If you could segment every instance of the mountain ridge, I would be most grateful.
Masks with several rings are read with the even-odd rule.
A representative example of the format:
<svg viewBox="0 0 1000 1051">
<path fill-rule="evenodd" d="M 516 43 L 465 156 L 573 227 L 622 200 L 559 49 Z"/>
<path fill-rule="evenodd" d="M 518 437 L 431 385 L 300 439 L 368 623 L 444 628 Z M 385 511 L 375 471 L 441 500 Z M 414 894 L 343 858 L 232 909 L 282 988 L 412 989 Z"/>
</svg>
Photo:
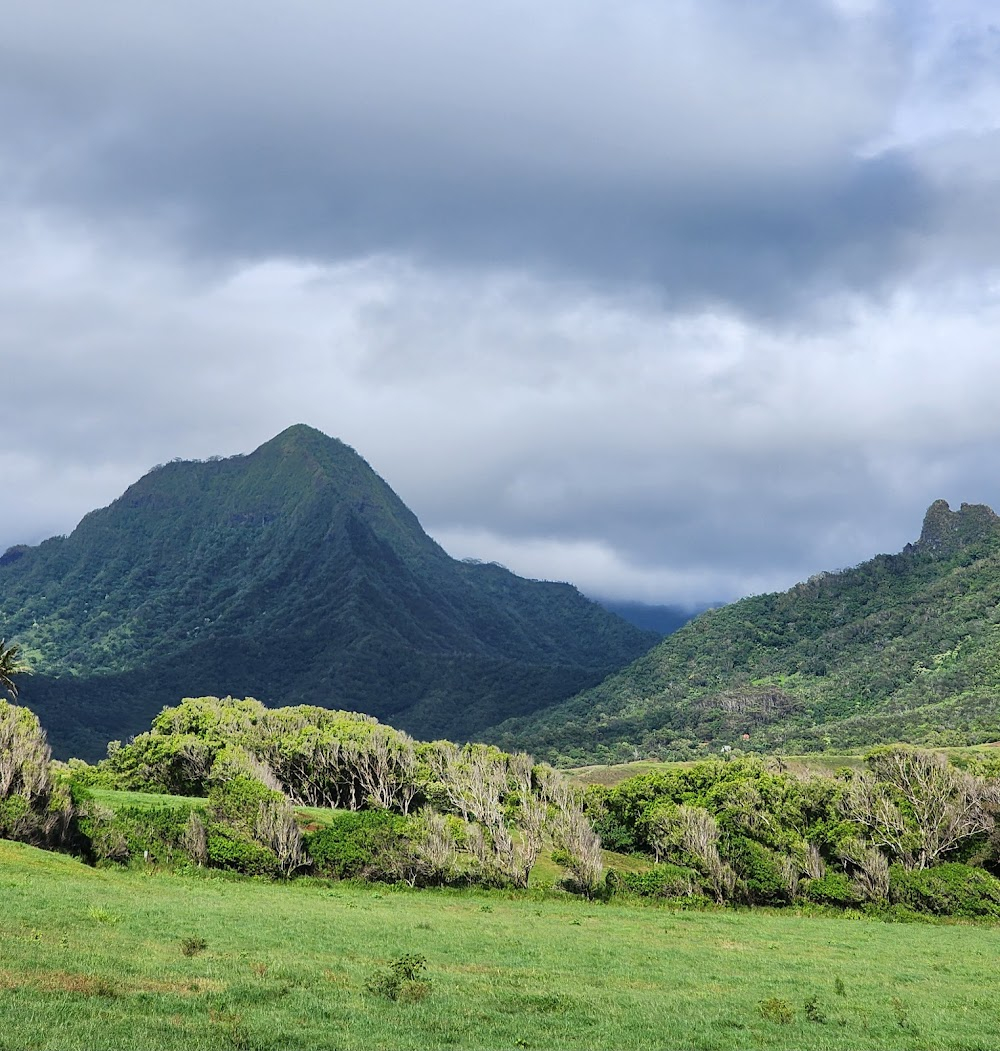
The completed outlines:
<svg viewBox="0 0 1000 1051">
<path fill-rule="evenodd" d="M 368 712 L 421 736 L 467 737 L 485 726 L 570 696 L 646 650 L 657 639 L 603 610 L 569 585 L 525 580 L 498 566 L 457 562 L 423 531 L 415 515 L 352 448 L 305 425 L 294 425 L 245 456 L 160 464 L 130 486 L 116 501 L 85 516 L 71 535 L 9 549 L 0 560 L 0 633 L 18 639 L 36 674 L 25 678 L 21 694 L 46 725 L 57 751 L 93 755 L 109 739 L 140 731 L 158 709 L 188 693 L 254 695 L 274 704 L 313 703 Z"/>
<path fill-rule="evenodd" d="M 880 555 L 851 569 L 820 573 L 784 592 L 755 596 L 704 613 L 599 685 L 539 713 L 508 721 L 491 731 L 503 746 L 526 748 L 547 759 L 572 763 L 624 761 L 640 757 L 683 759 L 719 752 L 720 748 L 799 752 L 836 748 L 850 749 L 899 740 L 934 746 L 1000 739 L 1000 518 L 986 505 L 964 504 L 956 511 L 939 499 L 926 512 L 919 539 L 895 555 Z"/>
</svg>

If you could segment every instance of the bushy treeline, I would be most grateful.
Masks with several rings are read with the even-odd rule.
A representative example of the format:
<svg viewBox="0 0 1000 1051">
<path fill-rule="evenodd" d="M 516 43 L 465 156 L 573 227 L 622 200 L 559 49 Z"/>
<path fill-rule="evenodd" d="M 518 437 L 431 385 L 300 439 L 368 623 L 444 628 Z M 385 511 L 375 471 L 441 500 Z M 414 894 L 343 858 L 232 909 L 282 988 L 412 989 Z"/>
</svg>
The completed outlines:
<svg viewBox="0 0 1000 1051">
<path fill-rule="evenodd" d="M 946 915 L 1000 918 L 1000 760 L 977 758 L 958 766 L 942 753 L 904 746 L 881 747 L 868 754 L 863 768 L 827 775 L 794 775 L 777 759 L 750 757 L 696 763 L 630 779 L 613 788 L 592 786 L 584 796 L 562 774 L 522 753 L 507 754 L 491 746 L 418 741 L 368 716 L 311 707 L 271 709 L 252 699 L 201 697 L 162 711 L 149 731 L 124 745 L 112 741 L 107 759 L 97 765 L 52 763 L 43 731 L 31 711 L 0 700 L 0 836 L 75 852 L 98 862 L 149 862 L 205 866 L 272 878 L 306 874 L 430 885 L 463 884 L 524 887 L 544 845 L 567 870 L 567 884 L 588 894 L 617 894 L 773 906 L 804 902 L 846 908 L 902 908 Z M 648 872 L 602 874 L 602 842 L 607 849 L 650 857 Z M 162 793 L 162 803 L 102 804 L 100 788 Z"/>
<path fill-rule="evenodd" d="M 65 783 L 53 778 L 51 767 L 51 753 L 37 719 L 29 710 L 0 699 L 0 838 L 13 839 L 41 846 L 63 842 L 69 830 L 73 809 L 69 791 Z"/>
<path fill-rule="evenodd" d="M 582 809 L 582 799 L 562 774 L 522 754 L 508 754 L 490 746 L 419 742 L 369 716 L 309 706 L 269 709 L 255 699 L 200 697 L 162 711 L 150 730 L 126 744 L 111 742 L 107 759 L 94 766 L 72 759 L 60 775 L 75 797 L 75 834 L 95 859 L 126 861 L 137 856 L 171 862 L 181 859 L 256 875 L 283 876 L 311 872 L 333 876 L 406 881 L 412 884 L 453 883 L 524 886 L 544 843 L 552 842 L 564 858 L 570 881 L 587 893 L 596 887 L 602 874 L 600 843 Z M 103 807 L 90 793 L 95 788 L 164 792 L 164 807 Z M 311 826 L 300 827 L 295 808 L 323 808 Z M 203 798 L 205 802 L 181 805 L 167 794 Z M 17 709 L 43 740 L 36 719 L 25 709 Z"/>
<path fill-rule="evenodd" d="M 1000 768 L 994 761 L 961 770 L 942 753 L 897 745 L 872 750 L 861 770 L 845 770 L 835 776 L 794 776 L 777 761 L 754 758 L 705 762 L 633 778 L 613 788 L 597 786 L 588 790 L 588 810 L 606 848 L 651 855 L 657 864 L 646 874 L 608 874 L 611 888 L 654 897 L 704 896 L 719 902 L 778 905 L 801 901 L 845 907 L 902 905 L 916 910 L 959 915 L 1000 917 L 1000 835 L 995 824 L 1000 807 Z"/>
</svg>

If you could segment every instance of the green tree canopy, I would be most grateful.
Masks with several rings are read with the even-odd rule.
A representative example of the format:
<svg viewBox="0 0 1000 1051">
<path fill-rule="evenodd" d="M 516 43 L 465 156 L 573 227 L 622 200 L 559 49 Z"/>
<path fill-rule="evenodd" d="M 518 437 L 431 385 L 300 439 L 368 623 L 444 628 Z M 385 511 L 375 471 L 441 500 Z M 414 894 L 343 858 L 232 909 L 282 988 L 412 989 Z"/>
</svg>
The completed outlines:
<svg viewBox="0 0 1000 1051">
<path fill-rule="evenodd" d="M 10 693 L 15 700 L 18 692 L 14 676 L 26 672 L 27 668 L 21 659 L 19 646 L 12 643 L 8 645 L 4 639 L 0 639 L 0 688 Z"/>
</svg>

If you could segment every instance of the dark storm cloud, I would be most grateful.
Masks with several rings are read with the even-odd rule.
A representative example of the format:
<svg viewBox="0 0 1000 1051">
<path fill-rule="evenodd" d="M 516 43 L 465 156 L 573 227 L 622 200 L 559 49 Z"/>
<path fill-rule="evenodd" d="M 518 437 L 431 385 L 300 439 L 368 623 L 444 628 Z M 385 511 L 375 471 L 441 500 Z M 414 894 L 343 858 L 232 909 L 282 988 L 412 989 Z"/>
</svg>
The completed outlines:
<svg viewBox="0 0 1000 1051">
<path fill-rule="evenodd" d="M 0 56 L 5 122 L 29 160 L 23 195 L 91 214 L 102 222 L 158 223 L 191 252 L 241 257 L 292 255 L 338 260 L 372 252 L 403 252 L 434 264 L 527 265 L 601 281 L 648 282 L 671 302 L 727 301 L 767 311 L 802 303 L 811 285 L 877 286 L 903 266 L 926 199 L 921 176 L 904 155 L 863 158 L 852 151 L 883 124 L 904 64 L 889 17 L 857 18 L 819 0 L 756 5 L 720 2 L 545 5 L 432 3 L 419 10 L 403 3 L 287 5 L 280 14 L 252 5 L 175 3 L 157 13 L 102 3 L 82 8 L 40 3 L 9 17 Z"/>
</svg>

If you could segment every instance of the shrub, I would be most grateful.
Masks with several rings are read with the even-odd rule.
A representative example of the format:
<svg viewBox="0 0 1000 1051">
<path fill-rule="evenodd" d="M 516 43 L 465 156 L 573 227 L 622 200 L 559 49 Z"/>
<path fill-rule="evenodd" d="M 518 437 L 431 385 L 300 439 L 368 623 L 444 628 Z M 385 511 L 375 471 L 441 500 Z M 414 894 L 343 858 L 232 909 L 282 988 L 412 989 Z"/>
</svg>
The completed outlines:
<svg viewBox="0 0 1000 1051">
<path fill-rule="evenodd" d="M 804 1001 L 804 1009 L 805 1015 L 808 1021 L 819 1024 L 825 1024 L 828 1020 L 826 1012 L 820 1002 L 818 996 L 814 995 Z"/>
<path fill-rule="evenodd" d="M 24 841 L 40 846 L 50 846 L 63 842 L 69 829 L 73 812 L 71 797 L 65 785 L 53 781 L 50 764 L 51 755 L 45 734 L 33 712 L 26 708 L 13 705 L 0 698 L 0 837 Z"/>
<path fill-rule="evenodd" d="M 630 828 L 615 815 L 607 813 L 597 815 L 593 822 L 593 827 L 600 839 L 604 849 L 625 854 L 631 853 L 637 850 L 638 846 L 634 830 Z"/>
<path fill-rule="evenodd" d="M 385 810 L 373 809 L 361 811 L 347 811 L 336 813 L 329 826 L 305 836 L 305 845 L 319 873 L 338 879 L 360 878 L 393 882 L 403 877 L 411 855 L 409 844 L 410 820 Z"/>
<path fill-rule="evenodd" d="M 236 830 L 220 825 L 212 825 L 207 837 L 207 853 L 208 861 L 211 866 L 238 872 L 247 875 L 273 877 L 279 874 L 278 859 L 274 853 Z"/>
<path fill-rule="evenodd" d="M 828 871 L 822 877 L 805 881 L 803 889 L 803 895 L 807 900 L 819 904 L 831 905 L 845 908 L 856 906 L 861 900 L 848 876 L 842 873 Z"/>
<path fill-rule="evenodd" d="M 208 798 L 210 810 L 218 820 L 248 833 L 252 831 L 260 808 L 278 799 L 283 799 L 280 793 L 270 789 L 261 782 L 251 777 L 238 775 L 229 780 L 212 787 Z"/>
<path fill-rule="evenodd" d="M 981 869 L 959 863 L 946 863 L 923 870 L 908 871 L 897 865 L 890 868 L 890 900 L 918 911 L 941 915 L 965 917 L 1000 917 L 1000 880 Z"/>
<path fill-rule="evenodd" d="M 373 972 L 366 981 L 365 988 L 370 993 L 393 1001 L 400 1000 L 418 1001 L 426 998 L 430 991 L 430 982 L 421 977 L 426 968 L 426 958 L 418 954 L 404 954 L 398 958 L 385 970 Z"/>
<path fill-rule="evenodd" d="M 167 807 L 146 808 L 126 806 L 113 811 L 91 800 L 84 800 L 79 805 L 78 830 L 89 848 L 90 855 L 97 860 L 106 860 L 124 863 L 131 859 L 147 857 L 160 864 L 167 864 L 186 859 L 188 855 L 183 842 L 188 812 L 182 809 Z"/>
<path fill-rule="evenodd" d="M 18 794 L 13 794 L 5 798 L 0 798 L 0 837 L 12 839 L 26 838 L 27 834 L 37 821 L 37 816 L 33 814 L 30 803 L 24 795 Z"/>
<path fill-rule="evenodd" d="M 617 872 L 609 869 L 605 883 L 611 893 L 628 893 L 651 898 L 674 898 L 702 894 L 704 889 L 702 877 L 696 870 L 673 864 L 666 863 L 657 865 L 645 872 Z"/>
<path fill-rule="evenodd" d="M 787 1001 L 777 998 L 770 998 L 759 1002 L 759 1008 L 761 1015 L 765 1020 L 785 1025 L 791 1023 L 795 1017 L 792 1007 Z"/>
<path fill-rule="evenodd" d="M 753 904 L 778 905 L 787 903 L 790 898 L 789 888 L 777 857 L 765 847 L 753 840 L 743 837 L 734 837 L 724 854 L 742 882 L 748 901 Z"/>
<path fill-rule="evenodd" d="M 209 795 L 209 806 L 212 813 L 219 821 L 263 849 L 277 862 L 282 875 L 288 876 L 310 862 L 303 849 L 302 838 L 295 820 L 293 810 L 282 792 L 271 788 L 253 777 L 239 774 L 213 788 Z"/>
</svg>

